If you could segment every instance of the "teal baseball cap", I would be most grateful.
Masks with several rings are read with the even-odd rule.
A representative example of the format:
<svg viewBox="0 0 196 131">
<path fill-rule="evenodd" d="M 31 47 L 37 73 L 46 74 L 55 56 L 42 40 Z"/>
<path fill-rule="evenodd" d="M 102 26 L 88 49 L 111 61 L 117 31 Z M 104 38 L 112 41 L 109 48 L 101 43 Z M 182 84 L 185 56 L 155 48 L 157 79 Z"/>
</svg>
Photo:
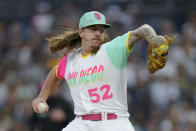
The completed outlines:
<svg viewBox="0 0 196 131">
<path fill-rule="evenodd" d="M 105 16 L 99 12 L 95 11 L 90 11 L 92 12 L 87 12 L 80 18 L 79 25 L 79 29 L 93 25 L 104 25 L 106 29 L 107 28 L 110 28 L 111 26 L 111 24 L 107 24 L 105 18 Z"/>
</svg>

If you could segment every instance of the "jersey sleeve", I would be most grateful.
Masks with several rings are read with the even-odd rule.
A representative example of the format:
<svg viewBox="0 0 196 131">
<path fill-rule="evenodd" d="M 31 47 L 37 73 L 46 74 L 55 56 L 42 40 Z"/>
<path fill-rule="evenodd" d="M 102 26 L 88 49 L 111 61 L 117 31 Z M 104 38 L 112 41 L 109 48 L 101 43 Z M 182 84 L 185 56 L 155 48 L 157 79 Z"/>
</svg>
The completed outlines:
<svg viewBox="0 0 196 131">
<path fill-rule="evenodd" d="M 63 79 L 65 75 L 66 68 L 67 60 L 67 56 L 64 56 L 59 62 L 56 69 L 56 77 L 59 79 Z"/>
<path fill-rule="evenodd" d="M 128 57 L 132 51 L 134 47 L 130 48 L 128 42 L 131 32 L 131 31 L 127 33 L 114 39 L 106 44 L 106 51 L 109 58 L 111 62 L 116 68 L 120 69 L 124 69 L 125 65 L 126 67 Z"/>
</svg>

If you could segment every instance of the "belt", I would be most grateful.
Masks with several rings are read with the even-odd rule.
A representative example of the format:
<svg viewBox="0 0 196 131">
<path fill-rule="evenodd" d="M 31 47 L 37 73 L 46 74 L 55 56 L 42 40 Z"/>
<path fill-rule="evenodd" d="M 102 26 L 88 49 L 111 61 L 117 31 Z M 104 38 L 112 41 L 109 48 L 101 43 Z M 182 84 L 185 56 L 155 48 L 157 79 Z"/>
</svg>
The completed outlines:
<svg viewBox="0 0 196 131">
<path fill-rule="evenodd" d="M 95 121 L 99 121 L 103 120 L 102 115 L 103 114 L 89 114 L 85 115 L 81 115 L 77 116 L 82 118 L 82 120 L 88 120 Z M 117 115 L 115 114 L 106 114 L 107 118 L 104 119 L 108 120 L 112 120 L 117 119 Z"/>
</svg>

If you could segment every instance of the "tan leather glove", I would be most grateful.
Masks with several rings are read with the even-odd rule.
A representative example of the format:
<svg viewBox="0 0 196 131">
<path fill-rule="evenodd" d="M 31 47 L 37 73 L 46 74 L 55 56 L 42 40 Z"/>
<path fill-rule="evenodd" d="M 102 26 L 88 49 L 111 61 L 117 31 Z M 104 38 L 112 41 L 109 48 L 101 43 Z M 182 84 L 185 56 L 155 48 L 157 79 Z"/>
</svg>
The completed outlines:
<svg viewBox="0 0 196 131">
<path fill-rule="evenodd" d="M 164 67 L 167 60 L 167 56 L 169 47 L 172 41 L 173 42 L 175 40 L 177 35 L 173 36 L 175 37 L 170 37 L 167 35 L 165 35 L 166 42 L 163 43 L 159 46 L 155 48 L 153 48 L 151 44 L 148 44 L 148 67 L 147 67 L 149 72 L 152 73 L 153 73 L 163 68 Z"/>
</svg>

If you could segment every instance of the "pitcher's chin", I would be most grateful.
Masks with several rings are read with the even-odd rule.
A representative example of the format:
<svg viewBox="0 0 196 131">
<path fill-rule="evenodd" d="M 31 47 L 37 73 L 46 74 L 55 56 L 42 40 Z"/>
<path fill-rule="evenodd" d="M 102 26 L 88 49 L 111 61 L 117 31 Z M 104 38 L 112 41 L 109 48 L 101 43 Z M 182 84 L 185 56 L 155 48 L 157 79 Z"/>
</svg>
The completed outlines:
<svg viewBox="0 0 196 131">
<path fill-rule="evenodd" d="M 90 47 L 92 48 L 92 53 L 95 54 L 96 54 L 99 49 L 100 49 L 101 45 L 96 45 L 98 46 L 94 46 Z"/>
</svg>

